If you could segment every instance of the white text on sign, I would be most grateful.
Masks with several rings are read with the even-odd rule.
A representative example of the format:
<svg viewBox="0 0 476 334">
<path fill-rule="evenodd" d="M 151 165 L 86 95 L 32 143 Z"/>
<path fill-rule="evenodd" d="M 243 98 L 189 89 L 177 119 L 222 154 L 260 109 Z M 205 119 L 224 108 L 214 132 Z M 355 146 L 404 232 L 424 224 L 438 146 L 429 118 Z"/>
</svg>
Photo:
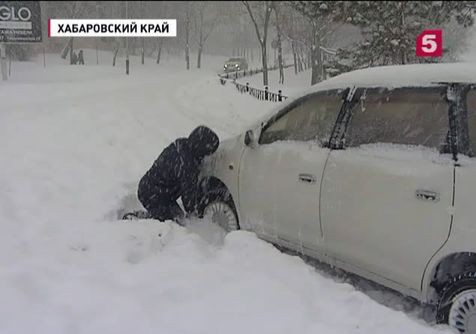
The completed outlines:
<svg viewBox="0 0 476 334">
<path fill-rule="evenodd" d="M 50 19 L 48 27 L 49 37 L 176 37 L 176 19 L 159 19 L 155 20 L 147 19 L 130 19 L 126 20 L 116 19 Z"/>
</svg>

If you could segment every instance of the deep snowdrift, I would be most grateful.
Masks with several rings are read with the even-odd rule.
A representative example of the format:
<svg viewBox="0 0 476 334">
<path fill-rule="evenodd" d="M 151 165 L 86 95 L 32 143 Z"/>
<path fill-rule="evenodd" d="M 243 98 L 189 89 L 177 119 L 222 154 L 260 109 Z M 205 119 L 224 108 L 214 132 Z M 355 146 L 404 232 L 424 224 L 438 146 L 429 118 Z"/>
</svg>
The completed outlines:
<svg viewBox="0 0 476 334">
<path fill-rule="evenodd" d="M 130 76 L 126 78 L 122 67 L 100 66 L 68 66 L 50 63 L 46 69 L 36 64 L 14 64 L 12 80 L 0 84 L 0 140 L 2 144 L 0 178 L 0 220 L 2 227 L 0 238 L 0 333 L 360 333 L 431 333 L 439 329 L 379 304 L 351 286 L 324 277 L 298 257 L 286 255 L 247 232 L 234 232 L 224 238 L 219 230 L 207 222 L 193 221 L 186 229 L 170 223 L 163 224 L 151 221 L 125 222 L 115 220 L 116 212 L 135 193 L 137 180 L 150 165 L 162 148 L 177 136 L 185 136 L 198 124 L 208 124 L 217 130 L 222 138 L 240 131 L 252 120 L 262 116 L 272 105 L 239 94 L 231 87 L 221 87 L 215 77 L 224 59 L 207 58 L 207 69 L 184 72 L 182 62 L 170 60 L 164 64 L 140 66 L 134 58 Z"/>
</svg>

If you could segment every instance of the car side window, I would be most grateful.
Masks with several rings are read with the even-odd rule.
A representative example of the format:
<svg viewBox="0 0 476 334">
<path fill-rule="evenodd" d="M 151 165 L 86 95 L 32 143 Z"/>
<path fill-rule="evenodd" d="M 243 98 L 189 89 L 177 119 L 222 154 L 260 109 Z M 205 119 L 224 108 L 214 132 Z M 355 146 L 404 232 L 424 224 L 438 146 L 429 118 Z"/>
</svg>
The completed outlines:
<svg viewBox="0 0 476 334">
<path fill-rule="evenodd" d="M 345 147 L 357 147 L 364 144 L 385 143 L 422 146 L 441 149 L 445 143 L 449 127 L 448 108 L 443 88 L 403 88 L 394 90 L 382 89 L 368 89 L 363 92 L 358 102 L 353 106 L 351 119 L 345 138 Z"/>
<path fill-rule="evenodd" d="M 265 127 L 261 135 L 259 142 L 261 144 L 269 144 L 278 141 L 317 141 L 322 144 L 328 141 L 335 123 L 343 101 L 340 91 L 330 91 L 312 95 L 302 100 L 302 102 L 295 106 Z"/>
</svg>

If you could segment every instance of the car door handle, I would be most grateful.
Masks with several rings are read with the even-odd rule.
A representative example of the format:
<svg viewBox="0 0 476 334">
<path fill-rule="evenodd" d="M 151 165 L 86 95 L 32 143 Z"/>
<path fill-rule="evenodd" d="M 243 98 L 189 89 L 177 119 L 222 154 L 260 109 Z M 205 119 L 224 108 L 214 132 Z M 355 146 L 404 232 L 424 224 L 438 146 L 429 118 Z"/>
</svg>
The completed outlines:
<svg viewBox="0 0 476 334">
<path fill-rule="evenodd" d="M 440 198 L 439 193 L 432 191 L 420 189 L 416 190 L 416 197 L 421 200 L 433 202 L 438 202 Z"/>
<path fill-rule="evenodd" d="M 316 177 L 314 175 L 305 173 L 300 173 L 299 176 L 299 181 L 306 183 L 307 183 L 311 184 L 316 182 Z"/>
</svg>

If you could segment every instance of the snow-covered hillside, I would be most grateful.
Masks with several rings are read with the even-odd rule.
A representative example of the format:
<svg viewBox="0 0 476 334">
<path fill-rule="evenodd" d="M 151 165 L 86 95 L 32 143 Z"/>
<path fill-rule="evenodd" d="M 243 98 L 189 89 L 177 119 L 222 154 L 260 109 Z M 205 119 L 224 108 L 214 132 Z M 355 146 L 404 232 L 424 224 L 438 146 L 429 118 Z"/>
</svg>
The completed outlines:
<svg viewBox="0 0 476 334">
<path fill-rule="evenodd" d="M 242 131 L 249 122 L 261 116 L 274 106 L 237 93 L 231 85 L 221 86 L 216 77 L 224 59 L 206 57 L 205 69 L 185 71 L 181 60 L 168 59 L 158 67 L 150 60 L 142 67 L 134 57 L 130 77 L 124 74 L 123 64 L 114 68 L 110 65 L 68 66 L 50 56 L 47 69 L 42 68 L 42 58 L 36 63 L 14 63 L 12 78 L 0 84 L 0 140 L 1 144 L 0 193 L 0 297 L 0 333 L 88 333 L 302 333 L 433 333 L 446 330 L 426 324 L 417 317 L 383 306 L 348 284 L 335 281 L 298 257 L 285 254 L 248 232 L 233 232 L 225 237 L 212 225 L 204 221 L 192 221 L 187 228 L 151 221 L 125 222 L 116 220 L 116 213 L 124 204 L 133 202 L 138 180 L 165 146 L 176 137 L 185 136 L 198 124 L 207 124 L 216 130 L 222 139 Z"/>
</svg>

